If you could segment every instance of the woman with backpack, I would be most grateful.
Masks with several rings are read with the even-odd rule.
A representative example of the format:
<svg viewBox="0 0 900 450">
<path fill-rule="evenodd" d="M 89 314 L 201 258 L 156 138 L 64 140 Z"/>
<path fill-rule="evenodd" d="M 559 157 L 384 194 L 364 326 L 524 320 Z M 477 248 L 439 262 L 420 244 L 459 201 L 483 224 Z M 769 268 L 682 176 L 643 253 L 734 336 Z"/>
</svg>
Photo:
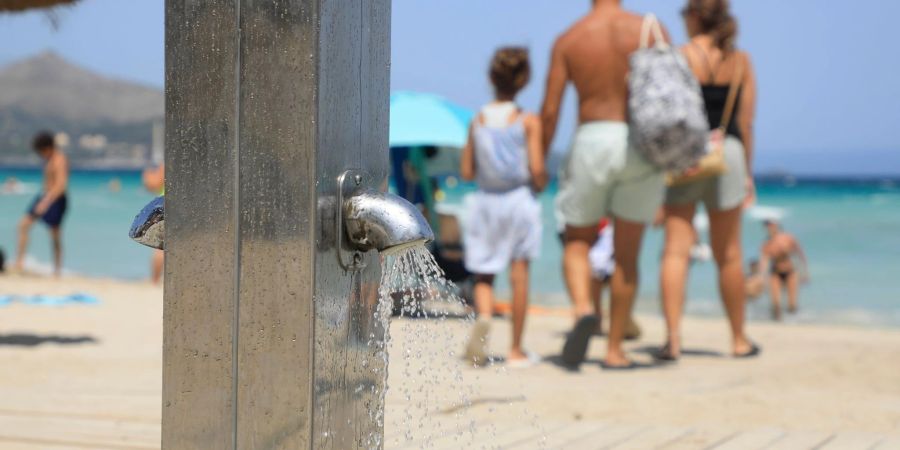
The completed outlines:
<svg viewBox="0 0 900 450">
<path fill-rule="evenodd" d="M 720 293 L 732 332 L 732 354 L 736 357 L 753 357 L 761 351 L 745 335 L 745 282 L 742 264 L 741 225 L 743 208 L 755 200 L 755 188 L 752 177 L 753 127 L 756 104 L 756 82 L 749 55 L 735 47 L 738 23 L 731 14 L 729 0 L 689 0 L 682 12 L 691 41 L 681 49 L 692 71 L 700 82 L 710 126 L 715 128 L 710 134 L 708 158 L 717 159 L 720 168 L 714 175 L 676 182 L 668 188 L 664 207 L 665 243 L 661 272 L 661 286 L 663 307 L 667 328 L 667 343 L 655 354 L 659 360 L 676 361 L 682 352 L 680 323 L 684 304 L 691 249 L 695 233 L 692 223 L 698 203 L 703 203 L 710 220 L 711 245 L 718 269 Z"/>
</svg>

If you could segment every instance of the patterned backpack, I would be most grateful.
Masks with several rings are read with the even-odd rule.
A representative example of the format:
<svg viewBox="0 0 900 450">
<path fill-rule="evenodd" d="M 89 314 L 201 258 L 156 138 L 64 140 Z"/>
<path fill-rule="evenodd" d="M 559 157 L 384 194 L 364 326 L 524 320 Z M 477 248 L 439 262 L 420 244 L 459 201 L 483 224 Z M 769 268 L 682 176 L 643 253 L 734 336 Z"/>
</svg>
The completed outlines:
<svg viewBox="0 0 900 450">
<path fill-rule="evenodd" d="M 631 70 L 629 77 L 629 120 L 632 144 L 646 160 L 660 169 L 679 172 L 694 166 L 704 155 L 710 130 L 700 86 L 681 54 L 666 42 L 656 17 L 651 14 L 645 17 L 641 33 L 641 48 L 632 54 L 630 62 Z M 650 32 L 654 34 L 655 46 L 649 47 Z"/>
</svg>

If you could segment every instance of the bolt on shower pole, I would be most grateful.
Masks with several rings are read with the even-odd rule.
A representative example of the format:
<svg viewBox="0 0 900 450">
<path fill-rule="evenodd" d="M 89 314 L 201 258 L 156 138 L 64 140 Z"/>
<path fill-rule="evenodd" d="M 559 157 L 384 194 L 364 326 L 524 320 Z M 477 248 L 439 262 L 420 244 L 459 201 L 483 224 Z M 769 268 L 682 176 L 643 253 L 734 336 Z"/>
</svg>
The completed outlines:
<svg viewBox="0 0 900 450">
<path fill-rule="evenodd" d="M 339 190 L 336 179 L 349 168 L 362 173 L 363 187 L 379 188 L 387 174 L 390 42 L 390 0 L 166 0 L 166 277 L 165 281 L 162 446 L 166 449 L 197 449 L 356 448 L 371 445 L 370 437 L 383 434 L 377 410 L 381 405 L 383 365 L 367 342 L 383 337 L 383 327 L 374 318 L 380 274 L 379 256 L 369 251 L 356 272 L 342 269 L 334 245 L 333 201 Z"/>
</svg>

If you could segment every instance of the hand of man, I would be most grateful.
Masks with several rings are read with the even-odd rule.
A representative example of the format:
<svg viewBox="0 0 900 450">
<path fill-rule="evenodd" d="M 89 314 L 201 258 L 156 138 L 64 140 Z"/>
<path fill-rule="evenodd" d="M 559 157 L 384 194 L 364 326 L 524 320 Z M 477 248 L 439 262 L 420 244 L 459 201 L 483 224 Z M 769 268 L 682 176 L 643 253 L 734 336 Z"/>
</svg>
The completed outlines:
<svg viewBox="0 0 900 450">
<path fill-rule="evenodd" d="M 34 214 L 37 216 L 42 216 L 46 213 L 50 206 L 48 202 L 44 200 L 42 200 L 35 206 L 34 210 Z"/>
</svg>

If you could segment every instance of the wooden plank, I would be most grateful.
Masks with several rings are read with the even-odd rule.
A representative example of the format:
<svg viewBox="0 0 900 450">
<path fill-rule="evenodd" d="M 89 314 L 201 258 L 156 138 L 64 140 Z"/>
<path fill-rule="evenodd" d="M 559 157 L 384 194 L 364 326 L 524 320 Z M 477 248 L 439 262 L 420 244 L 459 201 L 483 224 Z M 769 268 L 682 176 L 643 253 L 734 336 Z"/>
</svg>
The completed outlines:
<svg viewBox="0 0 900 450">
<path fill-rule="evenodd" d="M 68 417 L 20 417 L 0 416 L 0 439 L 9 441 L 29 443 L 30 442 L 43 443 L 47 445 L 63 445 L 82 446 L 90 448 L 131 448 L 154 449 L 160 447 L 160 431 L 158 425 L 122 420 L 102 420 L 80 419 Z"/>
<path fill-rule="evenodd" d="M 893 436 L 885 438 L 875 445 L 874 450 L 893 450 L 900 449 L 900 436 Z"/>
<path fill-rule="evenodd" d="M 483 418 L 467 420 L 458 419 L 452 417 L 427 417 L 424 422 L 415 422 L 416 429 L 412 431 L 410 440 L 405 435 L 405 430 L 400 430 L 404 425 L 392 428 L 389 437 L 385 437 L 385 447 L 395 449 L 412 449 L 429 448 L 440 449 L 445 448 L 449 449 L 466 448 L 494 442 L 509 434 L 514 434 L 522 430 L 521 424 L 516 423 L 519 427 L 511 428 L 512 422 L 498 423 Z M 529 428 L 537 433 L 540 431 Z"/>
<path fill-rule="evenodd" d="M 648 429 L 628 440 L 614 446 L 612 448 L 618 450 L 639 450 L 660 448 L 675 441 L 691 432 L 690 428 L 682 427 L 661 426 Z"/>
<path fill-rule="evenodd" d="M 609 448 L 623 442 L 644 431 L 650 427 L 642 425 L 613 425 L 596 431 L 577 439 L 564 443 L 563 448 L 575 450 L 578 449 L 595 450 Z"/>
<path fill-rule="evenodd" d="M 506 449 L 512 448 L 517 445 L 521 445 L 525 443 L 547 443 L 549 440 L 549 436 L 567 428 L 567 425 L 563 423 L 556 423 L 550 424 L 536 423 L 538 424 L 526 425 L 511 429 L 507 432 L 497 436 L 489 442 L 490 446 Z"/>
<path fill-rule="evenodd" d="M 884 438 L 880 435 L 868 433 L 840 433 L 815 448 L 818 450 L 846 450 L 869 449 L 879 444 Z"/>
<path fill-rule="evenodd" d="M 4 450 L 155 450 L 160 448 L 158 445 L 149 447 L 145 446 L 126 445 L 113 444 L 73 439 L 63 438 L 59 439 L 53 438 L 31 437 L 14 437 L 0 436 L 0 447 Z"/>
<path fill-rule="evenodd" d="M 770 450 L 785 450 L 808 449 L 813 449 L 824 444 L 830 440 L 834 435 L 822 432 L 790 432 L 774 443 L 770 446 Z"/>
<path fill-rule="evenodd" d="M 510 443 L 506 448 L 520 450 L 529 450 L 566 448 L 565 444 L 573 440 L 577 440 L 589 434 L 597 433 L 610 426 L 603 422 L 584 421 L 568 422 L 564 427 L 555 430 L 546 434 L 545 438 L 537 441 L 526 441 Z"/>
<path fill-rule="evenodd" d="M 720 444 L 736 436 L 738 432 L 732 429 L 721 427 L 713 428 L 694 428 L 684 435 L 661 446 L 661 448 L 669 450 L 692 450 L 702 448 L 710 448 Z"/>
<path fill-rule="evenodd" d="M 768 428 L 763 428 L 742 432 L 723 442 L 712 447 L 717 450 L 743 450 L 767 448 L 785 435 L 784 431 L 778 429 Z"/>
</svg>

